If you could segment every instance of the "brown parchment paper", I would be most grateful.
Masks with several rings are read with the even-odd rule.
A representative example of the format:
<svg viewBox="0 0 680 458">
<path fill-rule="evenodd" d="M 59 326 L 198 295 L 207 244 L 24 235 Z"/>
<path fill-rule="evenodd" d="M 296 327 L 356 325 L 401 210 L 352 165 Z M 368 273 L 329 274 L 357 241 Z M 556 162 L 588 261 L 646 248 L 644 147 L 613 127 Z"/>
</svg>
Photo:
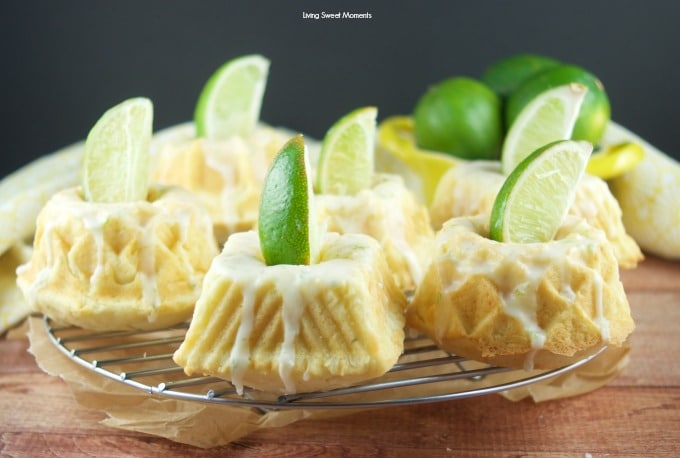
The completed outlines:
<svg viewBox="0 0 680 458">
<path fill-rule="evenodd" d="M 30 317 L 29 322 L 28 337 L 30 341 L 29 351 L 33 354 L 39 367 L 48 374 L 61 377 L 70 387 L 77 402 L 86 407 L 104 412 L 107 416 L 103 423 L 112 427 L 146 433 L 203 448 L 225 445 L 261 428 L 281 427 L 303 419 L 317 419 L 350 414 L 358 410 L 345 409 L 323 410 L 289 410 L 267 411 L 246 407 L 219 405 L 195 401 L 170 399 L 148 393 L 107 378 L 78 364 L 62 353 L 53 343 L 47 334 L 42 318 Z M 627 343 L 623 348 L 609 348 L 599 356 L 578 369 L 543 382 L 501 393 L 505 398 L 516 401 L 528 398 L 540 402 L 587 393 L 604 385 L 619 374 L 627 364 L 630 347 Z M 410 396 L 427 395 L 438 388 L 430 384 L 407 388 Z M 444 382 L 448 384 L 459 384 L 461 389 L 470 389 L 473 382 L 462 380 Z M 371 393 L 362 394 L 360 400 L 371 400 Z M 502 376 L 493 378 L 493 384 L 503 382 Z M 474 382 L 474 387 L 479 387 L 479 382 Z M 509 375 L 507 381 L 516 378 Z"/>
</svg>

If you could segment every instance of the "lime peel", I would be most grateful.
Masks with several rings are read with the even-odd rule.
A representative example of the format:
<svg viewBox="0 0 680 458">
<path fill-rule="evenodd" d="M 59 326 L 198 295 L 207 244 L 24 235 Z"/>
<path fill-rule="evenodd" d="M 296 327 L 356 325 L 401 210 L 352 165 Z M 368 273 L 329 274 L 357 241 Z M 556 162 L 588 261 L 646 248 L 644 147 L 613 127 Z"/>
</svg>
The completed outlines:
<svg viewBox="0 0 680 458">
<path fill-rule="evenodd" d="M 311 178 L 311 171 L 308 154 L 302 135 L 297 135 L 284 145 L 275 158 L 266 176 L 260 201 L 258 230 L 262 254 L 266 265 L 290 264 L 297 265 L 312 265 L 318 258 L 319 247 L 318 238 L 318 229 Z"/>
<path fill-rule="evenodd" d="M 480 80 L 499 95 L 502 99 L 506 99 L 511 94 L 525 81 L 544 70 L 560 65 L 558 60 L 542 55 L 530 53 L 520 53 L 498 60 L 486 68 Z"/>
<path fill-rule="evenodd" d="M 413 135 L 414 124 L 412 118 L 408 116 L 393 116 L 384 120 L 378 127 L 378 144 L 387 150 L 394 156 L 400 160 L 407 161 L 414 155 L 427 151 L 427 150 L 416 147 Z"/>
<path fill-rule="evenodd" d="M 517 243 L 543 243 L 552 240 L 574 200 L 576 187 L 583 174 L 593 146 L 585 141 L 561 140 L 546 145 L 538 149 L 525 158 L 508 176 L 498 193 L 491 212 L 490 223 L 490 236 L 494 241 Z"/>
<path fill-rule="evenodd" d="M 602 150 L 592 154 L 587 166 L 586 172 L 599 177 L 605 180 L 609 180 L 621 175 L 635 168 L 644 158 L 645 153 L 643 148 L 639 143 L 633 142 L 623 142 L 605 146 Z"/>
<path fill-rule="evenodd" d="M 85 142 L 82 169 L 82 186 L 85 200 L 93 202 L 128 202 L 146 200 L 148 192 L 150 160 L 149 147 L 152 134 L 153 106 L 149 99 L 141 97 L 126 100 L 106 111 L 95 124 L 90 131 Z"/>
<path fill-rule="evenodd" d="M 420 148 L 416 146 L 413 132 L 414 126 L 413 118 L 406 116 L 393 116 L 384 120 L 378 128 L 378 145 L 392 156 L 402 162 L 420 178 L 424 201 L 429 205 L 432 201 L 439 181 L 449 168 L 460 163 L 465 160 L 447 154 Z"/>
<path fill-rule="evenodd" d="M 459 76 L 446 79 L 429 88 L 418 100 L 413 110 L 414 128 L 416 143 L 422 147 L 447 153 L 463 159 L 496 159 L 499 153 L 502 141 L 503 127 L 501 101 L 497 94 L 477 79 Z"/>
</svg>

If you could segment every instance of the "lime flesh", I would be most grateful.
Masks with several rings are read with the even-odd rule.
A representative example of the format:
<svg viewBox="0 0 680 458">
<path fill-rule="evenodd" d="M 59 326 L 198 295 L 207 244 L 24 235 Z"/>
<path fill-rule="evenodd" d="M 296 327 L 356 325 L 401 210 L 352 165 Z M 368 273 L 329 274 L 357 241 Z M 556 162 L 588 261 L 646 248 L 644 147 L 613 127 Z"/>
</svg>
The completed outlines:
<svg viewBox="0 0 680 458">
<path fill-rule="evenodd" d="M 587 90 L 585 86 L 576 83 L 572 83 L 547 90 L 539 94 L 526 105 L 519 114 L 508 132 L 504 141 L 501 157 L 502 172 L 508 174 L 526 157 L 538 148 L 554 141 L 570 139 Z"/>
<path fill-rule="evenodd" d="M 548 89 L 571 83 L 578 83 L 587 87 L 588 91 L 585 97 L 572 134 L 572 139 L 588 141 L 594 145 L 598 144 L 610 119 L 611 109 L 608 97 L 600 80 L 595 76 L 581 67 L 570 65 L 559 65 L 538 73 L 521 84 L 509 98 L 506 106 L 505 117 L 506 124 L 509 129 L 523 108 L 538 95 Z"/>
<path fill-rule="evenodd" d="M 376 123 L 377 111 L 376 107 L 363 107 L 349 113 L 333 124 L 323 139 L 318 166 L 317 185 L 319 192 L 326 194 L 352 195 L 371 186 L 374 172 L 374 156 L 376 132 L 377 128 Z"/>
<path fill-rule="evenodd" d="M 231 60 L 224 64 L 211 75 L 200 94 L 194 114 L 194 119 L 197 137 L 203 137 L 215 140 L 223 140 L 235 135 L 246 136 L 253 131 L 259 119 L 262 101 L 266 85 L 270 62 L 261 55 L 246 55 Z"/>
<path fill-rule="evenodd" d="M 521 243 L 544 243 L 552 240 L 573 202 L 577 185 L 584 171 L 593 146 L 584 141 L 562 140 L 541 147 L 525 158 L 507 177 L 496 198 L 491 212 L 490 225 L 490 235 L 492 239 L 500 242 Z"/>
<path fill-rule="evenodd" d="M 153 107 L 150 100 L 142 97 L 127 100 L 111 108 L 103 114 L 88 134 L 84 147 L 82 184 L 85 200 L 95 202 L 127 202 L 145 200 L 148 194 L 150 161 L 149 146 L 152 133 Z"/>
</svg>

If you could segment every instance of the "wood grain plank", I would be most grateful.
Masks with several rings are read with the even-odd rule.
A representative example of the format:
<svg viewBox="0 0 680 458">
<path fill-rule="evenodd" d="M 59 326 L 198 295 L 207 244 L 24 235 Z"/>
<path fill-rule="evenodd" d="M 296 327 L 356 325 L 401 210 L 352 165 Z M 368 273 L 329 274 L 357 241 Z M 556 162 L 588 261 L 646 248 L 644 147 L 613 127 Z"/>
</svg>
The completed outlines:
<svg viewBox="0 0 680 458">
<path fill-rule="evenodd" d="M 26 337 L 21 339 L 1 339 L 2 351 L 0 351 L 0 374 L 11 373 L 17 373 L 39 371 L 32 356 L 27 352 L 28 346 L 28 341 Z"/>
<path fill-rule="evenodd" d="M 538 404 L 525 401 L 514 403 L 497 396 L 459 400 L 440 404 L 379 409 L 327 420 L 302 421 L 286 427 L 260 430 L 228 446 L 213 449 L 199 456 L 217 456 L 228 451 L 230 456 L 312 456 L 316 454 L 327 456 L 395 456 L 416 449 L 430 456 L 479 455 L 507 456 L 526 453 L 547 456 L 599 454 L 622 455 L 671 456 L 677 452 L 678 430 L 668 426 L 680 424 L 680 388 L 607 388 L 575 398 Z M 115 434 L 116 430 L 71 432 L 66 434 L 57 427 L 51 431 L 36 433 L 31 431 L 2 433 L 3 456 L 19 456 L 20 452 L 30 454 L 36 450 L 49 451 L 56 456 L 66 456 L 75 451 L 86 456 L 153 456 L 181 456 L 172 454 L 179 451 L 184 456 L 198 456 L 198 449 L 173 443 L 162 439 L 129 432 Z M 71 415 L 67 411 L 61 421 L 68 421 Z"/>
<path fill-rule="evenodd" d="M 98 423 L 105 417 L 103 413 L 81 407 L 75 400 L 68 386 L 59 378 L 39 372 L 33 373 L 6 374 L 0 377 L 0 424 L 5 432 L 15 432 L 38 431 L 66 434 L 81 432 L 108 430 Z M 65 418 L 79 419 L 79 421 L 61 421 Z"/>
<path fill-rule="evenodd" d="M 612 382 L 617 385 L 642 386 L 680 386 L 680 364 L 676 358 L 680 352 L 680 339 L 677 334 L 677 327 L 680 323 L 680 293 L 661 293 L 633 292 L 628 295 L 636 328 L 631 337 L 631 352 L 629 365 L 620 377 Z"/>
<path fill-rule="evenodd" d="M 680 262 L 667 260 L 649 255 L 647 255 L 646 259 L 635 269 L 622 270 L 620 274 L 622 282 L 627 292 L 640 291 L 660 292 L 669 291 L 680 291 Z"/>
<path fill-rule="evenodd" d="M 441 404 L 392 408 L 360 413 L 349 418 L 315 421 L 304 421 L 280 430 L 261 430 L 238 442 L 254 447 L 284 437 L 286 444 L 297 442 L 342 445 L 349 441 L 356 446 L 370 447 L 374 444 L 390 445 L 395 448 L 419 447 L 469 453 L 562 453 L 579 454 L 592 453 L 671 454 L 677 451 L 678 431 L 667 427 L 680 422 L 680 388 L 612 388 L 608 387 L 580 397 L 538 404 L 527 401 L 513 403 L 498 396 L 490 396 L 460 400 Z"/>
<path fill-rule="evenodd" d="M 201 449 L 186 446 L 163 439 L 144 435 L 129 435 L 77 434 L 67 435 L 55 433 L 28 433 L 0 433 L 0 455 L 4 457 L 36 457 L 43 456 L 66 457 L 96 457 L 100 458 L 137 457 L 183 457 L 206 456 L 205 451 Z M 219 450 L 212 450 L 207 456 L 218 456 Z"/>
</svg>

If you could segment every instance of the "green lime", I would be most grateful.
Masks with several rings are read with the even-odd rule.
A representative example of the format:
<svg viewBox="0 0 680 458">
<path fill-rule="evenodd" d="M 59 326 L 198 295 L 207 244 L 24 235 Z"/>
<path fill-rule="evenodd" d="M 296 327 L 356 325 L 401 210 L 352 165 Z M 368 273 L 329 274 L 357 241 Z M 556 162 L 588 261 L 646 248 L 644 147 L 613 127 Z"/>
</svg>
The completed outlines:
<svg viewBox="0 0 680 458">
<path fill-rule="evenodd" d="M 258 231 L 263 257 L 267 265 L 289 264 L 300 265 L 308 265 L 316 259 L 318 251 L 317 244 L 317 225 L 313 202 L 313 195 L 308 154 L 302 135 L 297 135 L 284 145 L 275 158 L 266 176 L 261 196 L 259 212 Z"/>
<path fill-rule="evenodd" d="M 265 91 L 270 61 L 259 55 L 246 55 L 228 61 L 215 71 L 208 80 L 199 96 L 194 115 L 197 137 L 204 137 L 217 140 L 226 139 L 234 135 L 244 136 L 252 132 L 258 121 L 260 113 L 263 95 Z"/>
<path fill-rule="evenodd" d="M 150 165 L 149 148 L 152 133 L 153 105 L 148 98 L 131 98 L 107 110 L 90 130 L 85 143 L 82 168 L 83 172 L 82 183 L 85 200 L 95 202 L 125 202 L 146 200 L 149 186 L 149 169 Z"/>
<path fill-rule="evenodd" d="M 322 142 L 318 165 L 317 187 L 320 193 L 329 194 L 352 195 L 371 186 L 374 170 L 374 152 L 375 146 L 377 109 L 373 107 L 365 107 L 357 109 L 342 117 L 329 129 Z"/>
<path fill-rule="evenodd" d="M 548 89 L 571 83 L 580 83 L 587 87 L 588 91 L 582 104 L 580 113 L 573 130 L 572 138 L 578 140 L 585 140 L 595 145 L 598 144 L 610 119 L 611 111 L 609 99 L 600 80 L 592 74 L 580 67 L 572 65 L 560 65 L 541 72 L 528 79 L 514 92 L 510 96 L 507 103 L 505 117 L 508 129 L 522 110 L 534 97 Z"/>
<path fill-rule="evenodd" d="M 482 82 L 484 83 L 501 97 L 501 99 L 505 99 L 519 87 L 523 82 L 541 71 L 560 65 L 559 61 L 548 57 L 536 54 L 525 53 L 511 56 L 497 61 L 488 67 L 484 72 L 481 78 Z"/>
<path fill-rule="evenodd" d="M 490 218 L 490 235 L 492 239 L 500 242 L 521 243 L 543 243 L 551 240 L 564 219 L 575 198 L 576 187 L 585 169 L 593 146 L 584 141 L 562 140 L 541 147 L 525 158 L 510 174 L 506 179 L 495 199 Z"/>
<path fill-rule="evenodd" d="M 464 159 L 494 159 L 498 157 L 502 139 L 502 116 L 500 99 L 494 92 L 481 82 L 467 77 L 455 77 L 443 81 L 432 87 L 419 99 L 414 110 L 414 129 L 417 145 L 422 148 L 448 153 Z"/>
<path fill-rule="evenodd" d="M 580 84 L 573 83 L 553 88 L 541 93 L 524 106 L 506 135 L 503 145 L 501 157 L 502 172 L 507 175 L 527 156 L 540 147 L 549 143 L 559 140 L 570 139 L 581 106 L 587 91 L 586 87 Z"/>
</svg>

